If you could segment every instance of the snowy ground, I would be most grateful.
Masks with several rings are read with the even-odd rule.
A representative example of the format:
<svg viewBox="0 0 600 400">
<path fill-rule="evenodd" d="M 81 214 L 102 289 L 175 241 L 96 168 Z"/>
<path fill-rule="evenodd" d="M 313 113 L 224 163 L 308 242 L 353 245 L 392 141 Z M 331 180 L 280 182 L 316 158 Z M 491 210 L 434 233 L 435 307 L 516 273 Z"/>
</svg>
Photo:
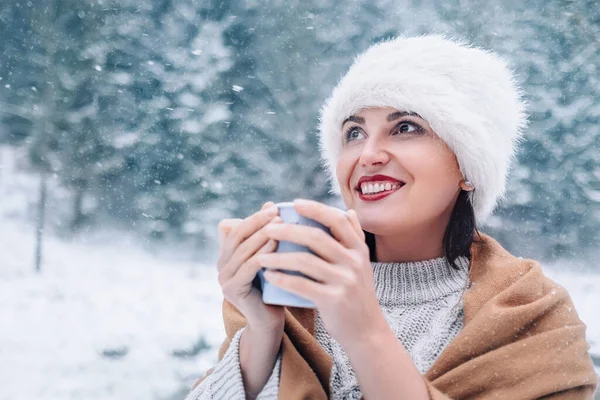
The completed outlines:
<svg viewBox="0 0 600 400">
<path fill-rule="evenodd" d="M 0 399 L 173 399 L 186 386 L 191 384 L 196 376 L 216 361 L 216 349 L 223 337 L 220 310 L 220 292 L 213 267 L 161 260 L 136 250 L 63 243 L 54 239 L 47 239 L 45 268 L 40 275 L 33 272 L 32 238 L 14 226 L 4 224 L 0 229 L 0 366 L 1 373 Z M 212 350 L 201 350 L 198 356 L 186 358 L 185 354 L 193 353 L 194 344 L 201 349 L 199 338 L 203 338 Z"/>
<path fill-rule="evenodd" d="M 43 272 L 36 274 L 33 269 L 33 228 L 25 222 L 34 197 L 35 179 L 15 172 L 6 162 L 8 154 L 0 149 L 0 277 L 0 400 L 139 399 L 181 399 L 196 377 L 216 362 L 216 353 L 224 334 L 220 314 L 221 298 L 214 266 L 182 261 L 152 255 L 129 240 L 114 240 L 110 243 L 60 240 L 48 234 L 45 240 Z M 600 273 L 585 274 L 573 265 L 547 266 L 547 274 L 566 287 L 573 297 L 577 311 L 588 327 L 587 333 L 594 355 L 600 357 L 600 322 L 597 317 L 597 309 L 600 304 Z"/>
<path fill-rule="evenodd" d="M 182 399 L 184 392 L 199 374 L 215 363 L 217 347 L 225 334 L 221 325 L 220 290 L 216 282 L 216 272 L 212 266 L 178 261 L 153 256 L 125 236 L 113 237 L 108 241 L 88 236 L 88 244 L 81 236 L 69 242 L 45 235 L 42 274 L 34 273 L 34 229 L 31 224 L 36 208 L 38 178 L 18 165 L 27 155 L 4 146 L 0 148 L 0 399 Z M 55 210 L 70 198 L 55 183 L 53 177 L 49 177 L 48 210 Z M 48 213 L 46 220 L 51 223 L 57 220 L 56 211 Z"/>
</svg>

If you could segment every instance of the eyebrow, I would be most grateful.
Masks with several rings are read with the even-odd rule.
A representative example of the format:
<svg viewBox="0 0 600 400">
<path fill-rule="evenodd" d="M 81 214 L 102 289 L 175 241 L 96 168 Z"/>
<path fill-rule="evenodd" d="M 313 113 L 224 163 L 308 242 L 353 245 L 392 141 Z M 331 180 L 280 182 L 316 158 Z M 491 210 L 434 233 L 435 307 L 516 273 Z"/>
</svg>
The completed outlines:
<svg viewBox="0 0 600 400">
<path fill-rule="evenodd" d="M 401 118 L 405 116 L 414 116 L 423 119 L 420 115 L 414 112 L 402 111 L 398 111 L 392 113 L 387 116 L 387 122 L 391 122 Z M 342 127 L 348 122 L 354 122 L 358 124 L 364 125 L 365 119 L 362 117 L 351 115 L 342 122 Z"/>
<path fill-rule="evenodd" d="M 354 122 L 362 125 L 365 123 L 365 119 L 362 117 L 351 115 L 342 122 L 342 126 L 343 126 L 348 122 Z"/>
<path fill-rule="evenodd" d="M 420 115 L 414 112 L 400 111 L 389 114 L 387 117 L 387 121 L 390 122 L 401 118 L 405 116 L 414 116 L 423 119 Z"/>
</svg>

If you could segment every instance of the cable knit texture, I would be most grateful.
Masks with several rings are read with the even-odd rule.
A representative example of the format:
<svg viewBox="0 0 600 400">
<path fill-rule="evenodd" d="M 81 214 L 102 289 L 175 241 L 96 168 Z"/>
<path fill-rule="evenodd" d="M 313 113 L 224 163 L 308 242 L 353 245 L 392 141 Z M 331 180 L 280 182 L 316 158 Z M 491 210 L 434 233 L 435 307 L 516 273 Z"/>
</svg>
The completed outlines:
<svg viewBox="0 0 600 400">
<path fill-rule="evenodd" d="M 372 263 L 376 293 L 384 316 L 398 338 L 410 354 L 416 366 L 421 373 L 426 372 L 447 344 L 456 336 L 463 326 L 463 313 L 462 294 L 469 286 L 468 276 L 469 262 L 464 256 L 457 260 L 458 269 L 451 266 L 445 257 L 426 261 L 405 263 Z M 241 400 L 245 399 L 239 360 L 239 344 L 240 330 L 234 337 L 230 346 L 222 360 L 216 366 L 214 372 L 188 395 L 187 400 L 199 400 L 222 399 Z M 315 337 L 321 345 L 333 359 L 333 364 L 330 385 L 331 398 L 348 400 L 362 398 L 357 379 L 345 350 L 327 332 L 317 312 Z M 260 394 L 259 399 L 277 399 L 281 358 L 280 354 L 268 383 Z"/>
<path fill-rule="evenodd" d="M 377 296 L 385 318 L 395 334 L 409 353 L 418 370 L 425 373 L 448 343 L 456 336 L 463 326 L 463 313 L 462 294 L 468 287 L 468 273 L 469 263 L 467 258 L 460 258 L 457 263 L 460 268 L 454 269 L 444 257 L 427 261 L 406 263 L 373 263 L 374 279 Z M 360 399 L 362 395 L 354 372 L 349 359 L 343 347 L 327 334 L 321 319 L 317 315 L 317 328 L 316 337 L 333 359 L 330 387 L 331 399 Z"/>
<path fill-rule="evenodd" d="M 240 400 L 245 400 L 246 398 L 239 359 L 239 344 L 244 327 L 235 334 L 229 347 L 223 358 L 215 367 L 209 379 L 206 379 L 188 393 L 185 400 L 211 400 L 215 399 Z M 265 386 L 257 397 L 257 400 L 262 400 L 277 399 L 278 392 L 281 358 L 279 354 L 277 360 L 271 375 Z"/>
</svg>

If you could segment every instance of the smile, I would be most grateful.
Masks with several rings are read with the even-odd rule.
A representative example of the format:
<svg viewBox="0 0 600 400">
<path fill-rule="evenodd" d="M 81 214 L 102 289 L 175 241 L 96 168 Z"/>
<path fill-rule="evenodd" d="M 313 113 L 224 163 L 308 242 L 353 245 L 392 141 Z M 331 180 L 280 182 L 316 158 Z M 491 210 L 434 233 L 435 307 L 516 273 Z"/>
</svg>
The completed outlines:
<svg viewBox="0 0 600 400">
<path fill-rule="evenodd" d="M 363 175 L 358 181 L 355 188 L 361 200 L 366 201 L 375 201 L 386 197 L 401 189 L 405 184 L 405 182 L 390 176 L 382 174 L 376 174 L 374 175 Z"/>
<path fill-rule="evenodd" d="M 361 192 L 364 194 L 373 194 L 377 193 L 397 189 L 404 184 L 401 182 L 392 182 L 388 181 L 386 182 L 365 182 L 360 185 Z"/>
<path fill-rule="evenodd" d="M 388 182 L 385 186 L 376 188 L 374 186 L 372 190 L 366 189 L 366 194 L 360 189 L 356 189 L 360 199 L 364 201 L 376 201 L 386 197 L 400 190 L 404 185 L 403 183 L 392 185 Z"/>
</svg>

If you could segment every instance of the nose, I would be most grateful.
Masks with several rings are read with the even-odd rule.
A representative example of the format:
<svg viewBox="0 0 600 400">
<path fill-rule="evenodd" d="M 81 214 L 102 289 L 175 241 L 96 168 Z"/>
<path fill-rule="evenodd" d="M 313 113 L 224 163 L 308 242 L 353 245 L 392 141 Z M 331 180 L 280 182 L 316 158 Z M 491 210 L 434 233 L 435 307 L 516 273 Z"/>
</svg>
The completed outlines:
<svg viewBox="0 0 600 400">
<path fill-rule="evenodd" d="M 366 167 L 371 165 L 380 164 L 386 164 L 389 160 L 389 155 L 385 148 L 384 143 L 376 138 L 368 138 L 365 144 L 360 155 L 359 162 L 361 165 Z"/>
</svg>

